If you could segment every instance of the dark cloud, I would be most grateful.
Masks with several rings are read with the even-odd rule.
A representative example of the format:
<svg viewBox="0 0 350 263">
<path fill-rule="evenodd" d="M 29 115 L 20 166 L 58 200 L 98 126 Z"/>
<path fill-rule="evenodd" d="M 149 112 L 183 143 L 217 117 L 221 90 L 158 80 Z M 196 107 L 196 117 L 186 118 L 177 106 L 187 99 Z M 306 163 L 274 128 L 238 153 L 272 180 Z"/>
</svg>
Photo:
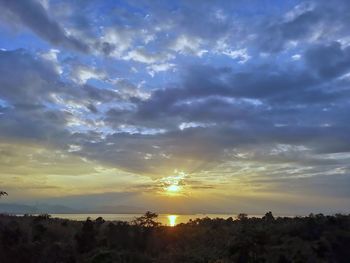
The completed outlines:
<svg viewBox="0 0 350 263">
<path fill-rule="evenodd" d="M 296 44 L 300 50 L 309 44 L 316 42 L 322 43 L 331 41 L 347 34 L 348 30 L 346 26 L 350 18 L 348 14 L 343 11 L 350 7 L 347 1 L 341 0 L 337 0 L 332 2 L 326 1 L 320 1 L 310 2 L 300 1 L 300 3 L 283 15 L 275 16 L 269 19 L 264 19 L 260 24 L 255 26 L 257 31 L 254 45 L 258 47 L 263 52 L 273 53 L 284 52 L 289 48 L 293 49 Z"/>
<path fill-rule="evenodd" d="M 65 128 L 67 121 L 67 117 L 69 117 L 69 113 L 65 112 L 55 111 L 43 108 L 36 109 L 32 108 L 15 107 L 6 109 L 0 116 L 0 139 L 36 141 L 38 143 L 49 143 L 58 147 L 65 146 L 69 133 Z"/>
<path fill-rule="evenodd" d="M 319 30 L 318 25 L 323 22 L 321 14 L 315 10 L 310 10 L 297 15 L 290 20 L 282 22 L 277 22 L 275 21 L 270 24 L 266 25 L 266 28 L 263 28 L 262 33 L 258 35 L 259 40 L 258 44 L 261 49 L 265 52 L 279 52 L 284 50 L 290 41 L 301 41 L 309 39 L 316 30 Z"/>
<path fill-rule="evenodd" d="M 327 105 L 332 102 L 342 99 L 349 92 L 336 88 L 340 85 L 334 79 L 348 70 L 348 60 L 345 55 L 346 50 L 342 51 L 337 43 L 339 52 L 334 53 L 332 49 L 324 49 L 318 54 L 319 47 L 313 47 L 306 51 L 305 59 L 308 66 L 298 70 L 287 64 L 285 69 L 273 64 L 252 67 L 245 71 L 235 72 L 225 68 L 216 68 L 207 66 L 191 68 L 188 70 L 180 87 L 160 89 L 154 92 L 149 100 L 140 103 L 137 112 L 139 118 L 147 119 L 169 117 L 178 115 L 187 121 L 198 121 L 202 115 L 202 118 L 216 122 L 226 117 L 229 122 L 241 118 L 250 118 L 259 115 L 271 114 L 274 110 L 283 112 L 289 105 L 291 111 L 296 104 L 302 105 L 319 104 Z M 318 71 L 327 72 L 334 72 L 337 74 L 325 73 L 320 75 Z M 335 63 L 324 63 L 332 61 Z"/>
<path fill-rule="evenodd" d="M 83 52 L 87 52 L 89 48 L 84 42 L 78 39 L 73 36 L 67 34 L 63 28 L 50 16 L 42 5 L 37 1 L 32 0 L 16 1 L 1 0 L 0 3 L 4 13 L 5 10 L 9 12 L 19 21 L 26 27 L 30 28 L 33 32 L 37 34 L 54 45 L 62 46 Z"/>
<path fill-rule="evenodd" d="M 49 93 L 57 89 L 57 74 L 52 65 L 39 59 L 36 59 L 30 54 L 24 50 L 16 50 L 12 51 L 0 51 L 0 94 L 1 98 L 6 100 L 12 104 L 40 104 L 48 97 Z"/>
<path fill-rule="evenodd" d="M 306 61 L 309 65 L 312 70 L 322 78 L 328 79 L 333 78 L 340 76 L 349 71 L 350 67 L 350 48 L 349 46 L 342 48 L 340 43 L 336 41 L 326 44 L 319 44 L 314 46 L 306 51 L 305 56 Z"/>
<path fill-rule="evenodd" d="M 326 96 L 325 84 L 340 85 L 336 80 L 339 74 L 320 75 L 317 67 L 312 65 L 314 57 L 309 55 L 318 50 L 318 45 L 306 51 L 306 67 L 287 71 L 271 64 L 266 68 L 262 67 L 251 68 L 245 72 L 236 72 L 228 68 L 218 68 L 206 66 L 190 68 L 184 76 L 182 83 L 175 88 L 171 87 L 155 91 L 149 99 L 133 101 L 133 108 L 118 105 L 102 113 L 94 104 L 121 101 L 119 94 L 107 89 L 97 89 L 90 85 L 79 86 L 62 82 L 54 69 L 47 66 L 42 60 L 32 58 L 29 54 L 22 51 L 10 52 L 2 52 L 2 62 L 20 71 L 14 78 L 2 78 L 2 97 L 15 107 L 2 107 L 2 136 L 16 137 L 50 141 L 63 148 L 70 144 L 82 146 L 75 154 L 135 172 L 154 174 L 161 173 L 162 169 L 181 166 L 196 170 L 230 160 L 227 151 L 243 149 L 247 147 L 263 147 L 280 144 L 302 145 L 320 153 L 346 152 L 350 150 L 347 134 L 350 130 L 347 124 L 349 104 L 341 98 L 348 95 L 347 90 L 333 85 L 332 89 L 337 90 L 336 96 Z M 55 103 L 49 94 L 57 94 L 69 101 L 83 105 L 90 111 L 96 114 L 107 124 L 116 129 L 125 126 L 132 126 L 129 130 L 105 136 L 102 131 L 94 133 L 71 133 L 68 128 L 68 123 L 73 113 L 43 106 L 46 102 Z M 321 54 L 329 60 L 340 55 L 331 48 L 326 48 L 316 58 L 321 59 Z M 4 71 L 7 67 L 0 67 L 4 72 L 3 76 L 9 76 L 12 71 Z M 182 130 L 178 129 L 182 123 L 190 124 Z M 328 70 L 332 71 L 332 67 L 339 67 L 338 63 L 333 63 Z M 335 50 L 344 50 L 338 46 Z M 41 96 L 31 96 L 37 93 Z M 36 83 L 35 79 L 41 80 Z"/>
<path fill-rule="evenodd" d="M 52 144 L 60 148 L 67 148 L 67 144 L 74 143 L 69 138 L 71 132 L 69 128 L 69 122 L 76 119 L 84 119 L 81 121 L 92 122 L 87 118 L 76 116 L 77 112 L 73 107 L 77 107 L 81 113 L 85 110 L 94 113 L 99 113 L 95 105 L 120 100 L 118 93 L 105 89 L 99 89 L 89 85 L 76 85 L 72 83 L 65 82 L 56 71 L 55 67 L 51 62 L 39 57 L 35 57 L 30 53 L 24 50 L 15 50 L 13 51 L 0 51 L 0 98 L 2 102 L 0 109 L 0 137 L 5 138 L 27 140 L 33 140 Z"/>
</svg>

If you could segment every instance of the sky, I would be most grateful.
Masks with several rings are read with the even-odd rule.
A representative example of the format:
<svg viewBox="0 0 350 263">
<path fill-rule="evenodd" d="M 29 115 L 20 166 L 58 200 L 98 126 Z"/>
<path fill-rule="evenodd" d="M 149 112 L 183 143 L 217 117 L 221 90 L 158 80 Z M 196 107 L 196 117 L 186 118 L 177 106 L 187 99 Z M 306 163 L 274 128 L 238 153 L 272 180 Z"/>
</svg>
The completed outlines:
<svg viewBox="0 0 350 263">
<path fill-rule="evenodd" d="M 40 203 L 65 205 L 74 208 L 110 207 L 127 206 L 160 212 L 189 213 L 201 212 L 262 213 L 270 210 L 279 213 L 298 214 L 314 212 L 333 213 L 350 211 L 350 12 L 350 2 L 346 0 L 323 1 L 265 0 L 233 1 L 92 0 L 0 0 L 0 189 L 9 193 L 1 202 L 28 204 Z"/>
</svg>

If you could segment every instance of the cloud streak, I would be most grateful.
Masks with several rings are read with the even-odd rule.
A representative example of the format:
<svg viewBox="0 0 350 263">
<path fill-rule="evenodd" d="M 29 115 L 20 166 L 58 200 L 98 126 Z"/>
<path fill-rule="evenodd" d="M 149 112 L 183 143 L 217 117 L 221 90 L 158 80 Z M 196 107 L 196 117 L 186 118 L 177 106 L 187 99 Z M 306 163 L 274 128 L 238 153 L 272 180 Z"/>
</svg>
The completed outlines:
<svg viewBox="0 0 350 263">
<path fill-rule="evenodd" d="M 22 2 L 2 0 L 0 5 L 4 8 L 3 12 L 9 12 L 9 18 L 15 19 L 20 22 L 23 26 L 27 27 L 40 36 L 54 45 L 60 45 L 77 50 L 77 51 L 86 52 L 88 51 L 88 47 L 85 43 L 78 39 L 73 36 L 68 35 L 62 27 L 51 17 L 49 15 L 43 6 L 39 2 L 32 0 L 20 1 Z"/>
</svg>

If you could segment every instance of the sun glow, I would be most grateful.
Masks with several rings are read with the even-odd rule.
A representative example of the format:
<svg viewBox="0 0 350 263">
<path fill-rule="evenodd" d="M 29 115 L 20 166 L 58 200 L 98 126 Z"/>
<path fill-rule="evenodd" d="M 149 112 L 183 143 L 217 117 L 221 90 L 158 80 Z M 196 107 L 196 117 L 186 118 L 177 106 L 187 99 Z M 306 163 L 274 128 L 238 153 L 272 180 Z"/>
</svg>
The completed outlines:
<svg viewBox="0 0 350 263">
<path fill-rule="evenodd" d="M 174 227 L 176 224 L 176 220 L 178 216 L 176 215 L 168 215 L 167 218 L 168 216 L 169 226 Z"/>
<path fill-rule="evenodd" d="M 178 185 L 172 184 L 174 185 L 169 185 L 166 189 L 167 192 L 175 193 L 180 191 L 181 189 L 182 188 Z"/>
<path fill-rule="evenodd" d="M 184 188 L 184 180 L 187 175 L 183 172 L 181 172 L 175 171 L 176 175 L 171 176 L 162 178 L 161 181 L 163 185 L 163 189 L 166 194 L 172 196 L 176 195 L 180 195 L 183 192 Z"/>
</svg>

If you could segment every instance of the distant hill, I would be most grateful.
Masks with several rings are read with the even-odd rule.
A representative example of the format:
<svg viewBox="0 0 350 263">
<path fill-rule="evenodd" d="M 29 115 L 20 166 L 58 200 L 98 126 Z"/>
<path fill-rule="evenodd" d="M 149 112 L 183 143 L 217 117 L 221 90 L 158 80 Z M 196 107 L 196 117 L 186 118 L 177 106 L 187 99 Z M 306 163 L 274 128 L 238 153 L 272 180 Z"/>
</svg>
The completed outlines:
<svg viewBox="0 0 350 263">
<path fill-rule="evenodd" d="M 27 213 L 28 214 L 49 213 L 79 213 L 82 212 L 65 206 L 59 205 L 38 204 L 36 205 L 27 205 L 12 203 L 0 203 L 0 213 L 17 214 L 23 214 Z"/>
<path fill-rule="evenodd" d="M 88 209 L 80 210 L 61 205 L 54 205 L 42 203 L 33 205 L 28 205 L 13 203 L 0 203 L 0 213 L 13 214 L 37 214 L 41 213 L 58 214 L 80 214 L 78 213 L 105 214 L 113 213 L 120 214 L 140 214 L 145 212 L 143 208 L 131 206 L 122 205 L 110 206 L 104 206 Z"/>
<path fill-rule="evenodd" d="M 17 214 L 27 213 L 32 214 L 38 213 L 38 209 L 34 206 L 25 205 L 9 203 L 1 203 L 0 206 L 0 213 Z"/>
<path fill-rule="evenodd" d="M 146 211 L 145 208 L 135 206 L 121 205 L 106 205 L 102 206 L 82 207 L 79 209 L 74 208 L 64 205 L 41 203 L 36 203 L 31 205 L 27 204 L 9 203 L 0 203 L 0 213 L 15 214 L 38 214 L 42 213 L 55 214 L 142 214 Z M 227 213 L 219 210 L 215 210 L 215 208 L 205 209 L 195 209 L 191 207 L 187 208 L 182 208 L 178 206 L 171 209 L 164 207 L 158 207 L 148 208 L 148 210 L 154 210 L 160 213 L 165 214 L 169 213 L 170 214 L 175 212 L 179 214 L 223 214 Z"/>
</svg>

